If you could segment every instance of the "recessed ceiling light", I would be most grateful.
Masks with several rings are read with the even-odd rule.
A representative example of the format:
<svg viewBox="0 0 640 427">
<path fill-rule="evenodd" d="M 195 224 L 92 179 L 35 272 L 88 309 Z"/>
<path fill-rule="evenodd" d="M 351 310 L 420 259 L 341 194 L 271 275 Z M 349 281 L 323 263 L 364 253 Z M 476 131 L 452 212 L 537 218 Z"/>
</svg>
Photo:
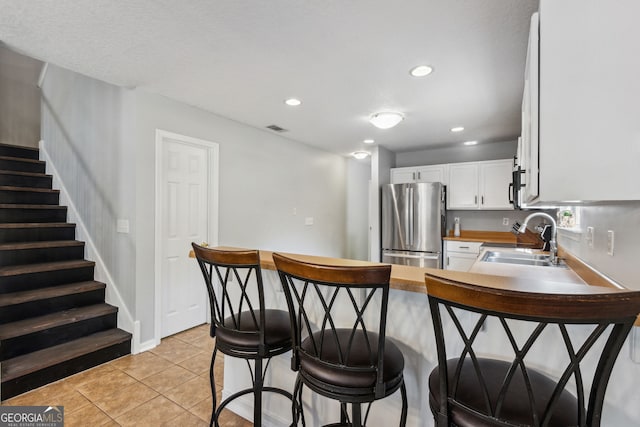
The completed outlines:
<svg viewBox="0 0 640 427">
<path fill-rule="evenodd" d="M 450 131 L 455 133 L 456 132 L 462 132 L 464 129 L 464 127 L 460 126 L 456 127 L 452 127 L 450 130 Z"/>
<path fill-rule="evenodd" d="M 369 154 L 371 153 L 364 151 L 357 151 L 351 154 L 356 159 L 361 160 L 366 158 L 371 155 Z"/>
<path fill-rule="evenodd" d="M 376 141 L 373 139 L 365 139 L 362 141 L 366 144 L 372 144 Z"/>
<path fill-rule="evenodd" d="M 394 127 L 404 119 L 403 115 L 397 112 L 381 112 L 372 115 L 369 120 L 371 124 L 381 129 L 388 129 Z"/>
<path fill-rule="evenodd" d="M 298 99 L 294 98 L 289 98 L 284 101 L 286 105 L 293 106 L 299 106 L 301 103 L 302 102 Z"/>
<path fill-rule="evenodd" d="M 467 141 L 462 144 L 469 146 L 470 146 L 478 144 L 478 141 Z"/>
<path fill-rule="evenodd" d="M 432 73 L 434 68 L 428 65 L 419 65 L 410 70 L 410 74 L 414 77 L 423 77 L 428 75 Z"/>
</svg>

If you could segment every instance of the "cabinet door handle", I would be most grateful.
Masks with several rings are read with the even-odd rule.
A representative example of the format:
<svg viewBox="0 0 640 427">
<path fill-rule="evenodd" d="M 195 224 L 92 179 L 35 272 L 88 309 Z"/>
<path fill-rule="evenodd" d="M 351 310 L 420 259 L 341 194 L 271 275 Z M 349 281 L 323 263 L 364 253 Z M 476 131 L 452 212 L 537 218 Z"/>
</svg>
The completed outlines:
<svg viewBox="0 0 640 427">
<path fill-rule="evenodd" d="M 416 177 L 416 173 L 414 171 L 412 174 L 412 178 L 415 182 Z"/>
<path fill-rule="evenodd" d="M 484 205 L 484 196 L 481 196 L 481 204 Z"/>
<path fill-rule="evenodd" d="M 475 197 L 474 195 L 474 204 L 477 204 L 478 200 L 477 194 Z"/>
<path fill-rule="evenodd" d="M 470 249 L 470 247 L 468 246 L 459 246 L 460 249 Z"/>
<path fill-rule="evenodd" d="M 418 180 L 421 180 L 421 172 L 418 172 Z"/>
<path fill-rule="evenodd" d="M 447 256 L 447 266 L 451 265 L 450 264 L 449 256 Z"/>
</svg>

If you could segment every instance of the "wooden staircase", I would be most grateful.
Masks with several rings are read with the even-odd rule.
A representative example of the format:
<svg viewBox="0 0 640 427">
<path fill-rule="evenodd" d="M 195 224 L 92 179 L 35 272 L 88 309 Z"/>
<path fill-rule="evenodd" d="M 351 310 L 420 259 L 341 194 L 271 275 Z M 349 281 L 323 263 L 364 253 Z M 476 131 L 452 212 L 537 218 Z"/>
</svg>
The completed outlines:
<svg viewBox="0 0 640 427">
<path fill-rule="evenodd" d="M 129 353 L 131 345 L 131 334 L 117 328 L 117 308 L 105 303 L 105 284 L 94 280 L 94 262 L 84 260 L 84 243 L 75 240 L 75 225 L 66 222 L 67 208 L 59 205 L 59 190 L 52 190 L 52 177 L 45 174 L 45 163 L 39 160 L 37 149 L 0 144 L 0 332 L 1 400 L 6 399 Z"/>
</svg>

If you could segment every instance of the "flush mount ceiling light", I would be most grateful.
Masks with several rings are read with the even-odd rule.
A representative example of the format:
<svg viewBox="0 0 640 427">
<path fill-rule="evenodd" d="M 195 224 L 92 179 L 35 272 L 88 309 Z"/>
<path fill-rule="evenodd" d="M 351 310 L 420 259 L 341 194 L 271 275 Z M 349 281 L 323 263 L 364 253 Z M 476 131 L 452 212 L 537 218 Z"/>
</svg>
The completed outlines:
<svg viewBox="0 0 640 427">
<path fill-rule="evenodd" d="M 381 112 L 372 115 L 369 120 L 371 124 L 381 129 L 388 129 L 393 127 L 400 123 L 404 119 L 403 115 L 397 112 Z"/>
<path fill-rule="evenodd" d="M 284 101 L 286 105 L 293 106 L 299 106 L 301 103 L 302 102 L 298 99 L 294 98 L 289 98 Z"/>
<path fill-rule="evenodd" d="M 361 160 L 366 158 L 371 155 L 369 154 L 371 153 L 364 151 L 357 151 L 351 154 L 356 159 Z"/>
<path fill-rule="evenodd" d="M 454 132 L 454 133 L 458 132 L 462 132 L 464 129 L 464 127 L 460 126 L 456 127 L 452 127 L 450 130 L 450 132 Z"/>
<path fill-rule="evenodd" d="M 376 141 L 373 139 L 365 139 L 362 141 L 366 144 L 372 144 Z"/>
<path fill-rule="evenodd" d="M 432 73 L 434 68 L 428 65 L 419 65 L 410 70 L 410 74 L 414 77 L 423 77 L 428 75 Z"/>
<path fill-rule="evenodd" d="M 463 143 L 464 145 L 468 146 L 477 145 L 478 143 L 478 141 L 467 141 Z"/>
</svg>

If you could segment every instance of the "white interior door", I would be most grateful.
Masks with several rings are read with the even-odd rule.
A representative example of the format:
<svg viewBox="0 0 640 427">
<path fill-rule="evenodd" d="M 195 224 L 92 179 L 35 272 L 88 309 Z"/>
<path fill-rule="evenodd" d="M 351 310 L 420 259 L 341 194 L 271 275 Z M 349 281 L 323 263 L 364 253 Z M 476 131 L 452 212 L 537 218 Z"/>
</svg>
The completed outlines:
<svg viewBox="0 0 640 427">
<path fill-rule="evenodd" d="M 202 276 L 196 261 L 188 256 L 192 242 L 202 243 L 209 240 L 209 220 L 211 216 L 209 198 L 210 193 L 209 184 L 210 162 L 209 149 L 205 146 L 192 144 L 183 140 L 165 135 L 160 142 L 161 156 L 161 169 L 159 187 L 158 219 L 160 223 L 160 244 L 157 249 L 160 253 L 160 287 L 161 299 L 160 328 L 161 338 L 207 322 L 208 299 Z"/>
</svg>

